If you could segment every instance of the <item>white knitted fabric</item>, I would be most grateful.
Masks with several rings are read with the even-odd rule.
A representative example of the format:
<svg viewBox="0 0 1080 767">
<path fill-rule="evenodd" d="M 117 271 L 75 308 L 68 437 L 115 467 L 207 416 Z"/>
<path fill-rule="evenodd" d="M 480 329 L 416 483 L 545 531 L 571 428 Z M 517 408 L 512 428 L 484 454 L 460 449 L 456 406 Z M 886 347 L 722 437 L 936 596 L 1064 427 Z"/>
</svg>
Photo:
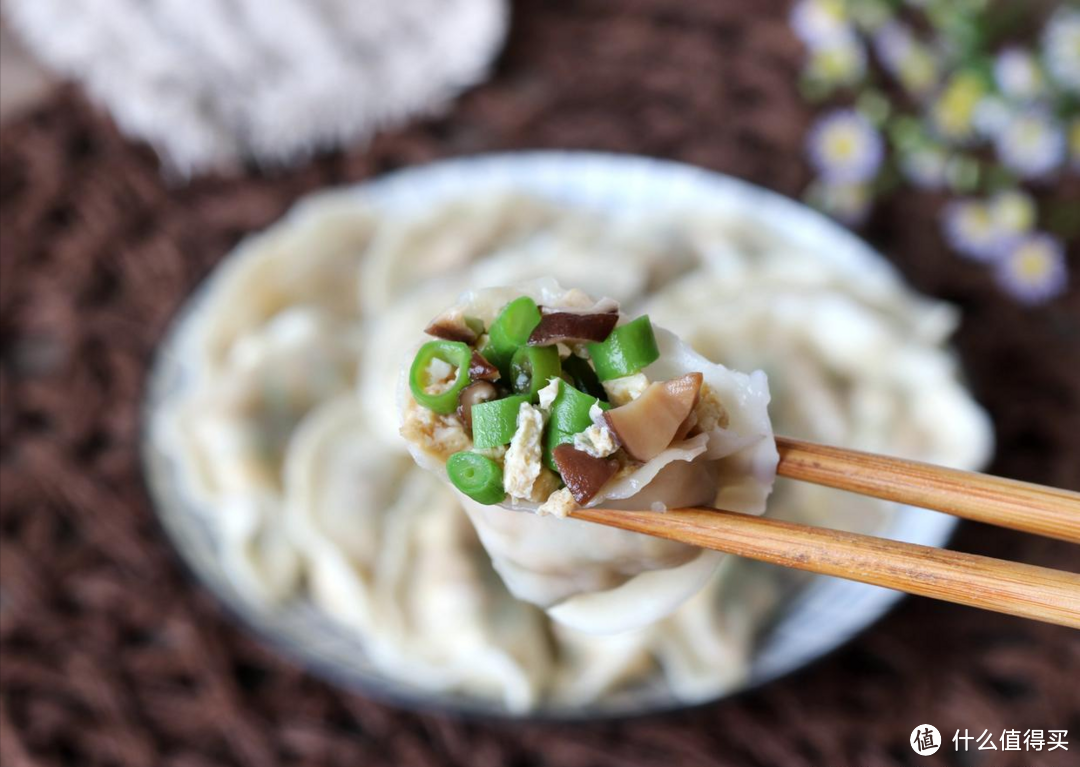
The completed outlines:
<svg viewBox="0 0 1080 767">
<path fill-rule="evenodd" d="M 123 131 L 151 142 L 171 170 L 187 174 L 252 159 L 262 164 L 280 164 L 304 157 L 312 151 L 368 137 L 379 127 L 443 107 L 454 94 L 482 79 L 504 39 L 508 14 L 505 0 L 78 0 L 5 0 L 6 14 L 38 56 L 61 72 L 84 83 L 92 95 L 106 105 Z"/>
</svg>

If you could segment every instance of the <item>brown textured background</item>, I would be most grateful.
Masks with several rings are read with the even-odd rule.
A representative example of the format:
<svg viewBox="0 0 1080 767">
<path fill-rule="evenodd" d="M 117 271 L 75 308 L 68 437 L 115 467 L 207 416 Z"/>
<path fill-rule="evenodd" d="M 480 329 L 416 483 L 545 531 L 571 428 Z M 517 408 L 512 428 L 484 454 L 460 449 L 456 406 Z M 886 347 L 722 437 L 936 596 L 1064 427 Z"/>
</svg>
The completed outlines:
<svg viewBox="0 0 1080 767">
<path fill-rule="evenodd" d="M 226 619 L 210 597 L 187 579 L 153 519 L 137 468 L 138 408 L 150 355 L 173 313 L 198 280 L 246 233 L 268 225 L 307 191 L 450 155 L 519 148 L 564 147 L 636 152 L 696 162 L 796 196 L 808 179 L 799 148 L 809 115 L 792 88 L 801 53 L 785 24 L 787 3 L 774 0 L 519 2 L 510 42 L 492 82 L 467 95 L 446 114 L 288 172 L 202 179 L 181 188 L 163 183 L 151 153 L 128 142 L 73 90 L 64 90 L 0 132 L 0 502 L 0 758 L 5 766 L 152 767 L 361 765 L 507 767 L 705 766 L 1070 765 L 1080 764 L 1080 633 L 913 598 L 848 647 L 806 671 L 736 700 L 677 715 L 595 725 L 509 725 L 402 712 L 331 688 L 265 650 Z M 996 292 L 985 269 L 958 259 L 942 248 L 933 219 L 940 200 L 910 195 L 879 208 L 865 230 L 919 288 L 962 305 L 966 318 L 958 342 L 978 397 L 994 414 L 1000 446 L 994 472 L 1080 489 L 1080 290 L 1041 310 L 1023 311 Z M 954 730 L 1068 728 L 1070 752 L 954 754 L 950 743 L 930 759 L 917 758 L 906 743 L 912 727 L 933 722 L 949 739 Z M 1078 548 L 966 523 L 954 543 L 957 549 L 1077 570 Z"/>
</svg>

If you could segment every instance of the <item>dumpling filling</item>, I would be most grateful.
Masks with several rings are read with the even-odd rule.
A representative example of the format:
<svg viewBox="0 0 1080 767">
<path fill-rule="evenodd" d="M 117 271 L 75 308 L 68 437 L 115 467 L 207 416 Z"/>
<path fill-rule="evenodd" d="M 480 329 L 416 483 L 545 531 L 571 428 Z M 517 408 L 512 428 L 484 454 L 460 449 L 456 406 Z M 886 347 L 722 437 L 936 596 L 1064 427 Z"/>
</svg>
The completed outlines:
<svg viewBox="0 0 1080 767">
<path fill-rule="evenodd" d="M 415 352 L 403 391 L 401 432 L 419 464 L 445 475 L 457 490 L 501 576 L 516 596 L 550 609 L 560 621 L 579 624 L 570 601 L 589 594 L 588 629 L 603 632 L 605 624 L 626 628 L 626 618 L 603 619 L 596 593 L 613 593 L 644 573 L 665 569 L 668 578 L 651 577 L 650 597 L 661 595 L 659 608 L 643 612 L 637 626 L 661 617 L 694 593 L 687 580 L 700 584 L 720 556 L 681 544 L 565 519 L 582 506 L 651 510 L 714 504 L 745 513 L 761 514 L 774 478 L 777 456 L 767 413 L 768 389 L 764 373 L 741 374 L 706 360 L 666 331 L 654 327 L 647 316 L 626 318 L 612 299 L 596 301 L 577 290 L 564 291 L 551 281 L 516 289 L 498 288 L 475 291 L 427 325 L 428 340 Z M 505 508 L 535 513 L 507 515 Z"/>
</svg>

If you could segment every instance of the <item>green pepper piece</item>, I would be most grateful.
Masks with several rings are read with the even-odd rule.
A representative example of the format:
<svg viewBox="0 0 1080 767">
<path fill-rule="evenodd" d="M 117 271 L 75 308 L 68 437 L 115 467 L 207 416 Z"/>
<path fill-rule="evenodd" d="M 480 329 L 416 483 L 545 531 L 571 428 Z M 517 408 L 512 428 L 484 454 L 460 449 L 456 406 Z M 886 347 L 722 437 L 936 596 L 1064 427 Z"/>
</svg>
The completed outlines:
<svg viewBox="0 0 1080 767">
<path fill-rule="evenodd" d="M 528 398 L 531 403 L 538 401 L 538 391 L 547 385 L 550 379 L 559 377 L 561 373 L 561 363 L 557 349 L 553 346 L 538 347 L 522 346 L 514 353 L 510 365 L 510 382 L 515 392 Z"/>
<path fill-rule="evenodd" d="M 553 402 L 545 440 L 544 457 L 545 462 L 553 471 L 558 471 L 551 452 L 560 444 L 572 443 L 574 435 L 583 431 L 593 424 L 589 411 L 594 403 L 598 403 L 602 410 L 610 410 L 610 404 L 577 390 L 564 382 L 560 385 L 558 394 Z"/>
<path fill-rule="evenodd" d="M 508 444 L 511 440 L 517 428 L 517 417 L 521 404 L 528 401 L 525 396 L 512 395 L 505 398 L 473 405 L 471 413 L 472 417 L 473 439 L 475 448 L 493 448 Z"/>
<path fill-rule="evenodd" d="M 549 423 L 552 428 L 572 434 L 582 431 L 588 427 L 593 422 L 589 413 L 591 406 L 595 403 L 599 403 L 601 408 L 606 410 L 611 406 L 593 396 L 586 394 L 564 382 L 560 384 L 558 393 L 552 403 Z"/>
<path fill-rule="evenodd" d="M 445 415 L 454 413 L 458 405 L 458 396 L 461 390 L 470 383 L 469 370 L 472 350 L 466 343 L 441 340 L 427 342 L 421 347 L 413 361 L 409 376 L 409 383 L 412 394 L 417 403 L 437 413 Z M 433 394 L 425 390 L 430 383 L 427 379 L 427 368 L 434 359 L 438 359 L 456 368 L 456 377 L 452 386 L 444 392 Z"/>
<path fill-rule="evenodd" d="M 540 312 L 534 300 L 526 296 L 522 296 L 506 305 L 493 322 L 488 331 L 488 341 L 484 349 L 484 356 L 502 372 L 504 378 L 509 379 L 509 367 L 513 356 L 519 347 L 526 345 L 529 337 L 542 318 Z"/>
<path fill-rule="evenodd" d="M 605 341 L 598 343 L 590 343 L 587 347 L 598 377 L 601 382 L 634 374 L 660 357 L 652 325 L 646 314 L 624 325 L 616 327 Z"/>
<path fill-rule="evenodd" d="M 573 354 L 562 361 L 563 371 L 569 375 L 571 384 L 577 389 L 606 402 L 607 394 L 603 389 L 595 372 L 587 360 Z"/>
<path fill-rule="evenodd" d="M 493 505 L 502 502 L 505 497 L 502 468 L 494 460 L 472 452 L 463 451 L 452 454 L 447 461 L 446 468 L 449 479 L 457 489 L 480 504 Z"/>
</svg>

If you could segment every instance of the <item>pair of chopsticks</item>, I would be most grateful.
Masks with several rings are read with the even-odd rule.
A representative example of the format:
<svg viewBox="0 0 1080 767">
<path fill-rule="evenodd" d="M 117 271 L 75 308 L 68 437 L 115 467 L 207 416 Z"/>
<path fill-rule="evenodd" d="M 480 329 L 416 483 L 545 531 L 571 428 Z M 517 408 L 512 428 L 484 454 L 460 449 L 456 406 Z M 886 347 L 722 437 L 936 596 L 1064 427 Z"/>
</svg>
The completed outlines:
<svg viewBox="0 0 1080 767">
<path fill-rule="evenodd" d="M 585 508 L 571 512 L 572 517 L 789 567 L 844 578 L 956 603 L 1080 629 L 1080 575 L 987 557 L 708 508 L 675 509 L 663 513 Z M 778 437 L 778 475 L 910 505 L 931 509 L 968 519 L 1080 544 L 1080 494 L 987 475 Z"/>
</svg>

